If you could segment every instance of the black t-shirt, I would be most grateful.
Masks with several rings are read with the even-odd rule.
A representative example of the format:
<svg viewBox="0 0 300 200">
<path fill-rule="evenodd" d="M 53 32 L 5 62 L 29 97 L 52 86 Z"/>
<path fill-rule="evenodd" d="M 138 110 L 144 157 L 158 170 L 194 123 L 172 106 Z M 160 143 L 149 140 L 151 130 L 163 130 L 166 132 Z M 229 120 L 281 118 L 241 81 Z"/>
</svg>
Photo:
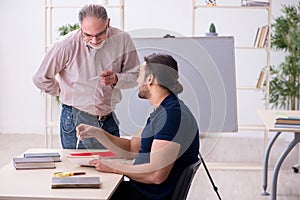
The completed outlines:
<svg viewBox="0 0 300 200">
<path fill-rule="evenodd" d="M 158 185 L 156 184 L 147 184 L 141 183 L 131 180 L 133 187 L 147 198 L 153 200 L 165 199 L 165 200 L 170 198 L 182 172 L 185 168 L 198 160 L 199 144 L 199 132 L 197 123 L 193 115 L 187 106 L 173 94 L 171 94 L 165 98 L 158 108 L 152 112 L 147 120 L 147 123 L 142 133 L 141 149 L 135 161 L 134 165 L 148 163 L 150 160 L 150 154 L 152 143 L 155 139 L 172 141 L 180 144 L 180 151 L 177 159 L 166 181 Z"/>
</svg>

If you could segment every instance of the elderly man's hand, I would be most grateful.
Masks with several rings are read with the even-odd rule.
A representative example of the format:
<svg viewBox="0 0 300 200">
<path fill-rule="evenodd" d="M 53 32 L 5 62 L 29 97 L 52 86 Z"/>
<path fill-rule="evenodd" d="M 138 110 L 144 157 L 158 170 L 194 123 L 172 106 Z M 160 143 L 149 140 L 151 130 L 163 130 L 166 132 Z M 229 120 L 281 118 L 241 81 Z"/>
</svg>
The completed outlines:
<svg viewBox="0 0 300 200">
<path fill-rule="evenodd" d="M 108 86 L 106 85 L 112 86 L 116 85 L 117 81 L 118 81 L 117 76 L 113 71 L 109 70 L 106 70 L 102 72 L 101 75 L 101 80 L 100 78 L 101 84 L 102 84 L 106 86 Z"/>
</svg>

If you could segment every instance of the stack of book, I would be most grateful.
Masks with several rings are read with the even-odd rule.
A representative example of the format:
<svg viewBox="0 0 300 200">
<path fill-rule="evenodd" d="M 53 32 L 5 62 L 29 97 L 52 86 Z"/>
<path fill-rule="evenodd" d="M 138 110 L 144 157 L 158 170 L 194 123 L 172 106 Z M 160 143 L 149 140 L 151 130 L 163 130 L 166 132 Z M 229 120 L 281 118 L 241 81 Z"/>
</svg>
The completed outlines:
<svg viewBox="0 0 300 200">
<path fill-rule="evenodd" d="M 17 158 L 13 158 L 13 163 L 14 167 L 18 170 L 23 169 L 53 169 L 56 167 L 55 164 L 54 159 L 50 157 L 40 158 L 33 158 L 15 157 Z"/>
<path fill-rule="evenodd" d="M 46 153 L 25 153 L 23 156 L 25 157 L 19 157 L 13 158 L 13 164 L 16 169 L 52 169 L 56 167 L 55 164 L 55 162 L 60 162 L 60 154 L 56 152 L 50 153 L 44 152 Z"/>
<path fill-rule="evenodd" d="M 24 153 L 24 158 L 43 158 L 48 157 L 52 158 L 55 162 L 59 162 L 61 161 L 60 156 L 61 155 L 57 152 L 52 152 L 54 153 Z"/>
<path fill-rule="evenodd" d="M 276 128 L 299 128 L 300 130 L 300 115 L 299 117 L 295 116 L 292 116 L 288 117 L 283 117 L 277 118 L 274 126 Z"/>
<path fill-rule="evenodd" d="M 268 37 L 269 33 L 269 27 L 268 25 L 264 25 L 266 26 L 258 27 L 255 38 L 254 43 L 254 47 L 259 48 L 263 48 L 267 46 Z"/>
</svg>

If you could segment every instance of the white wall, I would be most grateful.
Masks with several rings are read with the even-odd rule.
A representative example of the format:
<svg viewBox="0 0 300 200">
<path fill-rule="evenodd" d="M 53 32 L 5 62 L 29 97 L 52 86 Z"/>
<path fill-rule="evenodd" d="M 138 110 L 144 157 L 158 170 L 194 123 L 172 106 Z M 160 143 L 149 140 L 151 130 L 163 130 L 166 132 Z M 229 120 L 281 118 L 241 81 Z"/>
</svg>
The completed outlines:
<svg viewBox="0 0 300 200">
<path fill-rule="evenodd" d="M 1 21 L 0 42 L 0 92 L 1 96 L 0 101 L 0 133 L 44 133 L 44 97 L 36 87 L 32 84 L 32 77 L 39 65 L 44 55 L 44 1 L 38 0 L 0 0 L 0 17 Z M 192 32 L 192 0 L 125 0 L 125 30 L 132 32 L 142 28 L 165 29 L 187 36 L 191 36 Z M 241 30 L 236 42 L 242 45 L 252 44 L 257 25 L 265 22 L 266 17 L 254 12 L 246 14 L 244 10 L 236 11 L 217 10 L 215 11 L 205 11 L 201 12 L 197 11 L 196 30 L 196 35 L 203 36 L 209 25 L 212 20 L 216 23 L 217 31 L 222 35 L 230 35 L 231 31 L 230 27 L 235 26 Z M 68 23 L 75 23 L 77 18 L 77 13 L 78 9 L 55 10 L 53 33 L 56 34 L 58 26 Z M 256 66 L 244 68 L 237 66 L 238 84 L 251 84 L 255 85 L 255 81 L 262 66 Z M 250 93 L 246 95 L 240 94 L 241 99 L 239 103 L 240 110 L 247 109 L 250 102 L 254 102 L 261 107 L 260 94 L 253 101 L 248 97 L 255 96 Z M 297 4 L 298 0 L 273 0 L 273 17 L 277 17 L 280 13 L 280 4 Z M 244 112 L 239 112 L 240 121 L 245 122 L 256 122 L 260 120 L 254 114 L 250 115 Z M 54 3 L 73 5 L 82 5 L 90 1 L 76 0 L 53 0 Z M 112 9 L 108 12 L 112 20 L 112 25 L 119 26 L 119 13 Z M 240 0 L 220 0 L 216 2 L 220 5 L 239 5 Z M 282 54 L 272 53 L 271 60 L 271 64 L 276 64 L 281 62 L 282 58 Z M 203 14 L 211 20 L 205 21 L 200 20 Z M 238 58 L 240 59 L 249 55 L 241 53 Z M 149 36 L 153 35 L 150 31 Z"/>
<path fill-rule="evenodd" d="M 0 39 L 0 67 L 1 71 L 0 76 L 0 133 L 41 133 L 43 121 L 43 99 L 41 93 L 34 86 L 32 82 L 32 77 L 43 56 L 43 21 L 43 1 L 35 0 L 0 0 L 0 7 L 1 28 Z"/>
</svg>

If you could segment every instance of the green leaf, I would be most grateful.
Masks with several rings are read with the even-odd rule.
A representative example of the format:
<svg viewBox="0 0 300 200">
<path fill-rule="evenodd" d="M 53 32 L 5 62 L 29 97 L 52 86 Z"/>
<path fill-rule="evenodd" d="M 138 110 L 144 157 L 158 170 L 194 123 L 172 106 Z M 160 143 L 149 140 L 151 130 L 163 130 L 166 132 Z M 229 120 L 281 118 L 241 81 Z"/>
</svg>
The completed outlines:
<svg viewBox="0 0 300 200">
<path fill-rule="evenodd" d="M 80 28 L 78 23 L 76 23 L 72 25 L 71 24 L 67 24 L 62 26 L 58 28 L 59 35 L 62 36 L 63 36 L 74 30 L 76 30 Z"/>
<path fill-rule="evenodd" d="M 283 15 L 276 18 L 271 26 L 272 27 L 271 42 L 271 47 L 275 50 L 279 51 L 286 52 L 286 56 L 282 62 L 279 66 L 270 66 L 270 102 L 272 105 L 272 107 L 283 108 L 288 109 L 299 108 L 300 94 L 299 95 L 300 85 L 300 18 L 300 1 L 297 6 L 283 5 L 281 10 Z"/>
</svg>

